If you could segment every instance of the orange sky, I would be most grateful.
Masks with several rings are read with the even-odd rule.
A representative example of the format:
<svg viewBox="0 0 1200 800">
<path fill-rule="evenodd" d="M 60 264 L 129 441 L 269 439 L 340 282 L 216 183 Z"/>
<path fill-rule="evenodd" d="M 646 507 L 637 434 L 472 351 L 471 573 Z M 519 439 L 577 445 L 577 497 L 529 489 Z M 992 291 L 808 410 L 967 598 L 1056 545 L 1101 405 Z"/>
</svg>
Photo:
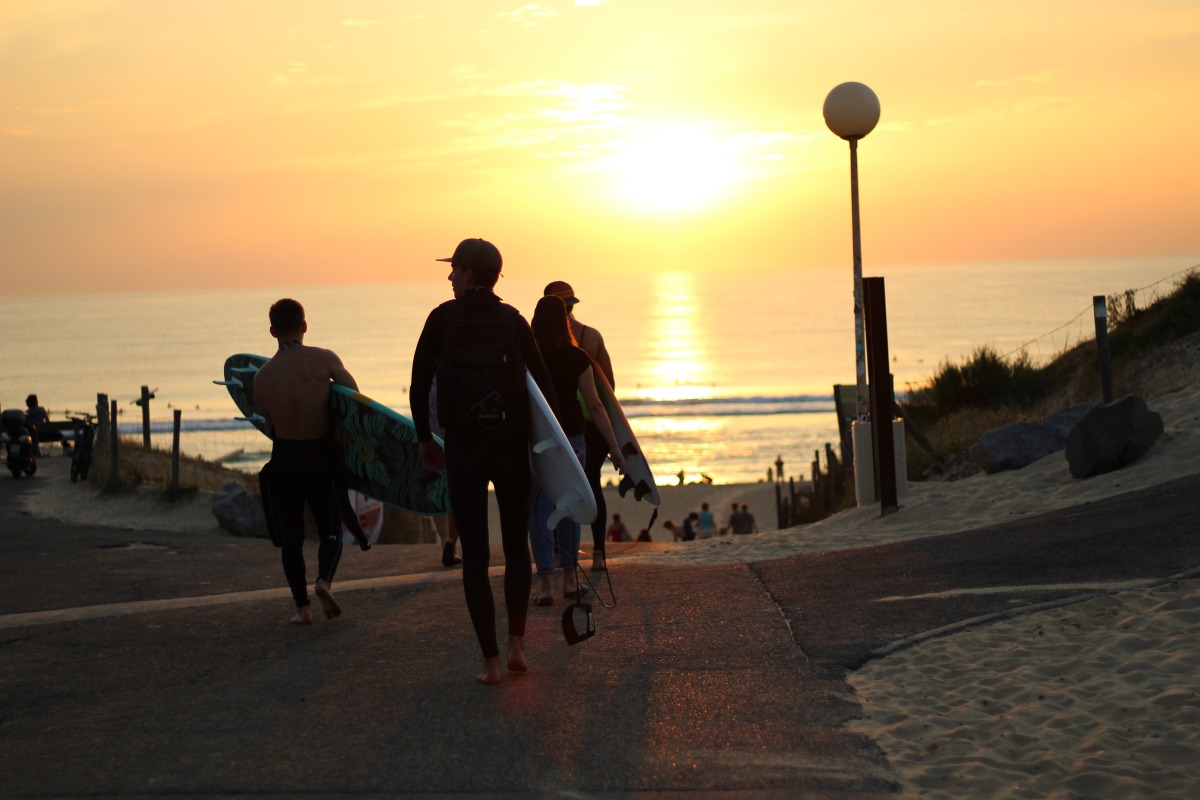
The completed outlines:
<svg viewBox="0 0 1200 800">
<path fill-rule="evenodd" d="M 509 272 L 560 277 L 597 271 L 716 270 L 850 264 L 848 147 L 825 128 L 820 109 L 828 90 L 848 79 L 870 84 L 882 101 L 882 123 L 859 147 L 866 274 L 879 265 L 972 260 L 1200 253 L 1200 4 L 1165 0 L 1095 0 L 1086 4 L 1037 1 L 799 3 L 794 0 L 583 0 L 539 3 L 274 0 L 8 0 L 0 5 L 0 247 L 4 294 L 384 281 L 444 275 L 434 261 L 467 235 L 489 237 L 502 248 Z"/>
</svg>

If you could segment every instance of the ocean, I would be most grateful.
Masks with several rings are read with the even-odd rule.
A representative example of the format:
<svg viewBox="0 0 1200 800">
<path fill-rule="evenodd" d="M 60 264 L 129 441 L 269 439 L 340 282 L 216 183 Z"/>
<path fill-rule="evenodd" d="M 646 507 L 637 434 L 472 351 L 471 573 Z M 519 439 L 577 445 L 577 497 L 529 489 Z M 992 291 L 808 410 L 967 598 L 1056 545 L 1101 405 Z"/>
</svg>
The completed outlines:
<svg viewBox="0 0 1200 800">
<path fill-rule="evenodd" d="M 665 270 L 639 278 L 559 276 L 571 281 L 580 299 L 575 316 L 603 333 L 614 364 L 617 392 L 661 485 L 709 478 L 718 483 L 758 481 L 781 458 L 786 475 L 807 476 L 814 452 L 838 441 L 831 387 L 856 381 L 852 268 L 764 271 L 738 268 L 714 275 Z M 233 420 L 236 410 L 219 381 L 224 358 L 236 352 L 273 353 L 266 308 L 279 297 L 293 296 L 305 305 L 309 322 L 307 343 L 335 349 L 367 395 L 407 415 L 412 351 L 428 311 L 451 295 L 447 280 L 408 283 L 278 287 L 237 290 L 12 297 L 0 298 L 0 406 L 23 407 L 25 395 L 35 392 L 56 420 L 69 412 L 94 412 L 98 392 L 118 402 L 122 433 L 141 436 L 141 409 L 133 404 L 144 384 L 156 393 L 151 405 L 153 444 L 169 448 L 173 409 L 181 410 L 183 451 L 254 472 L 267 458 L 269 442 L 246 423 Z M 889 347 L 896 388 L 901 393 L 928 380 L 944 362 L 958 362 L 986 344 L 1005 356 L 1024 350 L 1039 364 L 1081 340 L 1093 339 L 1092 297 L 1134 291 L 1140 306 L 1173 289 L 1176 275 L 1200 264 L 1198 256 L 1134 258 L 865 267 L 864 275 L 885 277 Z M 530 317 L 544 283 L 515 275 L 502 277 L 496 293 Z"/>
</svg>

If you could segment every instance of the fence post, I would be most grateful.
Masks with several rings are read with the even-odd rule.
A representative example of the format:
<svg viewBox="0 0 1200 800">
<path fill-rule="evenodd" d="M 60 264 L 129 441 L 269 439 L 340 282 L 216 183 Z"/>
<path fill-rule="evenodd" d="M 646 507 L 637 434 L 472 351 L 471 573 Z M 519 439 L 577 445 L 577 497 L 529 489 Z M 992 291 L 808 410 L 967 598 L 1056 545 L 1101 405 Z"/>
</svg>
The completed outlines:
<svg viewBox="0 0 1200 800">
<path fill-rule="evenodd" d="M 181 415 L 181 409 L 174 409 L 173 416 L 173 432 L 172 455 L 171 482 L 171 495 L 173 499 L 178 497 L 179 491 L 180 447 Z"/>
<path fill-rule="evenodd" d="M 1102 295 L 1093 296 L 1096 340 L 1098 348 L 1098 356 L 1104 404 L 1111 403 L 1113 399 L 1112 378 L 1110 356 L 1107 335 L 1107 319 L 1106 298 Z"/>
<path fill-rule="evenodd" d="M 142 408 L 143 446 L 147 449 L 151 448 L 150 416 L 150 399 L 154 396 L 149 390 L 148 386 L 142 385 L 141 390 L 140 399 L 134 402 Z"/>
<path fill-rule="evenodd" d="M 94 444 L 98 451 L 103 452 L 107 446 L 109 432 L 108 411 L 108 399 L 106 394 L 98 393 L 96 406 L 97 414 L 96 439 Z"/>
<path fill-rule="evenodd" d="M 118 419 L 118 408 L 116 400 L 111 400 L 110 405 L 110 453 L 111 459 L 110 464 L 111 468 L 110 483 L 115 484 L 119 482 L 119 442 Z"/>
</svg>

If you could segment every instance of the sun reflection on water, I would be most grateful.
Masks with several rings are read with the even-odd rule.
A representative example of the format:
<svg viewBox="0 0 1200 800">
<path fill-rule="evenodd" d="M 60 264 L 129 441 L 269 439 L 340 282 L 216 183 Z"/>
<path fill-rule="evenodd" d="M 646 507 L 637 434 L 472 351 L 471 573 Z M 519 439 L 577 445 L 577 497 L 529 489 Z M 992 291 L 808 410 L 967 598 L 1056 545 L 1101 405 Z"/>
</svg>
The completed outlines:
<svg viewBox="0 0 1200 800">
<path fill-rule="evenodd" d="M 695 276 L 689 273 L 657 273 L 653 276 L 657 310 L 647 341 L 648 350 L 645 368 L 650 381 L 639 386 L 639 395 L 645 398 L 663 401 L 709 398 L 713 393 L 707 334 L 702 318 L 703 311 L 697 298 Z"/>
</svg>

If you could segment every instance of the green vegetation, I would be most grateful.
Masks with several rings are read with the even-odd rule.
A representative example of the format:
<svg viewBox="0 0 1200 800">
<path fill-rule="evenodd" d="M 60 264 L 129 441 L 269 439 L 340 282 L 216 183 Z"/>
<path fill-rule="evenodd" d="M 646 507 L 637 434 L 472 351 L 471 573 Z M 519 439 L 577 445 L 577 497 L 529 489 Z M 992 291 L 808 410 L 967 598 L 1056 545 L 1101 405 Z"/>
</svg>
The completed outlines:
<svg viewBox="0 0 1200 800">
<path fill-rule="evenodd" d="M 1016 422 L 1037 419 L 1073 403 L 1100 399 L 1098 354 L 1095 342 L 1089 339 L 1065 351 L 1043 367 L 1035 367 L 1026 352 L 1006 360 L 989 347 L 981 347 L 963 365 L 944 363 L 928 385 L 911 391 L 903 406 L 908 416 L 928 435 L 936 452 L 932 453 L 910 446 L 908 450 L 910 480 L 936 474 L 969 474 L 973 471 L 966 462 L 966 452 L 984 432 Z M 1137 309 L 1133 291 L 1108 298 L 1110 356 L 1117 396 L 1139 391 L 1134 375 L 1153 359 L 1154 352 L 1200 331 L 1200 276 L 1193 270 L 1184 276 L 1169 295 L 1155 299 L 1146 309 Z"/>
</svg>

